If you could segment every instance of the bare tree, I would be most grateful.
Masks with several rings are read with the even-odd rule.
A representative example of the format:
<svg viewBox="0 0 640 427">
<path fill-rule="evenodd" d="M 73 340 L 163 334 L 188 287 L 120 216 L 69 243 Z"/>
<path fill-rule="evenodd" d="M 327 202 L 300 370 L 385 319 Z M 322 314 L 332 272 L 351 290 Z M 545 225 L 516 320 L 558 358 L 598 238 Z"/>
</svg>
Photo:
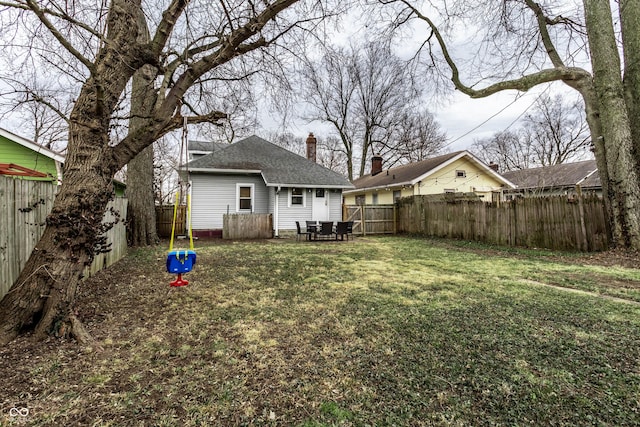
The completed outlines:
<svg viewBox="0 0 640 427">
<path fill-rule="evenodd" d="M 70 98 L 59 88 L 52 85 L 41 84 L 33 78 L 25 82 L 18 82 L 13 76 L 8 76 L 3 79 L 5 88 L 0 94 L 0 106 L 5 112 L 2 116 L 19 118 L 20 134 L 53 151 L 62 152 L 66 149 L 67 131 L 67 119 L 72 103 Z"/>
<path fill-rule="evenodd" d="M 523 127 L 523 137 L 528 141 L 527 146 L 531 147 L 534 156 L 533 161 L 540 166 L 545 166 L 564 163 L 577 160 L 581 160 L 590 155 L 591 141 L 587 123 L 584 117 L 584 106 L 578 101 L 568 104 L 564 102 L 563 97 L 558 95 L 554 98 L 547 96 L 540 97 L 536 102 L 535 108 L 532 112 L 525 115 Z"/>
<path fill-rule="evenodd" d="M 433 116 L 429 111 L 408 110 L 400 117 L 398 129 L 391 145 L 377 151 L 382 155 L 387 167 L 391 167 L 396 164 L 402 164 L 421 161 L 439 154 L 444 148 L 447 140 L 447 136 Z"/>
<path fill-rule="evenodd" d="M 186 0 L 167 0 L 160 5 L 143 3 L 139 0 L 112 0 L 95 7 L 92 2 L 36 2 L 32 0 L 3 1 L 0 5 L 15 19 L 6 19 L 28 33 L 22 53 L 40 52 L 48 60 L 77 77 L 78 92 L 69 117 L 69 137 L 63 180 L 43 235 L 14 285 L 0 303 L 0 343 L 7 343 L 23 330 L 35 327 L 35 335 L 41 337 L 54 329 L 71 332 L 79 341 L 91 339 L 74 314 L 75 294 L 82 270 L 104 246 L 102 217 L 113 191 L 111 180 L 115 173 L 156 140 L 183 125 L 184 117 L 191 124 L 217 121 L 227 116 L 211 102 L 205 102 L 200 95 L 208 90 L 212 77 L 220 77 L 237 67 L 244 73 L 260 68 L 271 55 L 265 55 L 265 48 L 276 49 L 299 31 L 313 26 L 328 14 L 327 5 L 316 1 L 276 0 L 269 2 L 224 1 L 191 3 Z M 142 122 L 134 131 L 117 133 L 117 124 L 129 118 L 118 118 L 126 99 L 133 75 L 148 64 L 156 70 L 152 107 L 140 118 Z M 138 37 L 149 27 L 151 36 L 149 43 L 140 43 Z M 67 52 L 75 61 L 56 63 L 69 59 L 57 51 Z M 175 33 L 180 24 L 187 29 L 181 34 Z"/>
<path fill-rule="evenodd" d="M 433 60 L 442 57 L 455 88 L 473 98 L 485 97 L 504 90 L 526 91 L 534 86 L 560 80 L 578 92 L 583 100 L 605 197 L 605 206 L 615 246 L 640 249 L 640 181 L 638 175 L 640 134 L 640 0 L 622 0 L 613 9 L 608 1 L 583 0 L 582 6 L 560 5 L 554 2 L 537 3 L 532 0 L 503 2 L 499 5 L 485 0 L 448 2 L 439 9 L 433 6 L 427 9 L 421 1 L 401 0 L 379 0 L 387 6 L 384 13 L 393 13 L 396 27 L 418 21 L 426 26 L 424 57 L 433 66 L 442 65 Z M 481 54 L 462 69 L 447 41 L 447 29 L 464 26 L 473 30 L 480 44 L 475 50 Z M 620 24 L 621 34 L 616 35 L 613 15 Z M 579 60 L 589 57 L 591 70 Z M 620 60 L 619 51 L 624 54 L 624 69 Z M 464 83 L 473 77 L 478 81 Z M 474 72 L 462 75 L 465 70 Z"/>
<path fill-rule="evenodd" d="M 162 205 L 170 205 L 174 203 L 175 198 L 175 194 L 179 187 L 178 183 L 179 179 L 177 171 L 180 165 L 178 144 L 168 135 L 160 139 L 154 143 L 154 166 L 153 191 L 155 204 Z"/>
<path fill-rule="evenodd" d="M 306 156 L 306 144 L 305 146 L 306 136 L 298 136 L 290 132 L 285 131 L 285 132 L 270 131 L 265 133 L 265 138 L 272 143 L 288 150 L 294 153 L 304 157 Z"/>
<path fill-rule="evenodd" d="M 334 135 L 323 136 L 319 135 L 317 139 L 318 148 L 317 153 L 317 162 L 325 167 L 343 175 L 347 177 L 347 158 L 344 152 L 344 146 L 339 138 Z"/>
<path fill-rule="evenodd" d="M 128 241 L 133 246 L 144 246 L 156 244 L 159 240 L 156 229 L 156 219 L 153 186 L 154 180 L 154 159 L 153 144 L 150 144 L 127 163 L 127 195 L 129 200 L 127 211 L 127 221 Z M 132 134 L 145 127 L 147 118 L 152 112 L 156 98 L 154 87 L 154 80 L 158 73 L 158 69 L 153 65 L 145 64 L 132 75 L 132 89 L 128 132 Z M 146 44 L 150 42 L 150 36 L 145 17 L 140 13 L 138 20 L 139 29 L 136 42 L 140 44 Z"/>
<path fill-rule="evenodd" d="M 314 133 L 317 142 L 316 153 L 316 162 L 321 165 L 338 173 L 346 175 L 346 156 L 344 152 L 344 146 L 336 136 L 325 136 Z M 290 132 L 280 132 L 272 131 L 265 134 L 266 139 L 273 143 L 301 156 L 306 157 L 306 142 L 307 136 L 297 136 Z"/>
<path fill-rule="evenodd" d="M 316 120 L 330 123 L 343 144 L 347 163 L 347 172 L 349 179 L 353 179 L 356 174 L 363 175 L 368 165 L 369 154 L 373 151 L 390 150 L 395 144 L 395 140 L 407 112 L 416 107 L 421 88 L 415 85 L 410 70 L 407 65 L 393 54 L 388 41 L 375 41 L 358 45 L 351 45 L 347 48 L 324 46 L 323 55 L 319 60 L 308 60 L 302 71 L 302 97 L 310 107 L 304 118 L 310 121 Z"/>
<path fill-rule="evenodd" d="M 527 169 L 536 165 L 533 159 L 532 147 L 529 145 L 530 139 L 522 138 L 521 131 L 513 131 L 508 130 L 499 132 L 488 138 L 475 140 L 470 147 L 477 156 L 488 164 L 493 163 L 498 165 L 498 169 L 502 172 L 516 170 Z"/>
</svg>

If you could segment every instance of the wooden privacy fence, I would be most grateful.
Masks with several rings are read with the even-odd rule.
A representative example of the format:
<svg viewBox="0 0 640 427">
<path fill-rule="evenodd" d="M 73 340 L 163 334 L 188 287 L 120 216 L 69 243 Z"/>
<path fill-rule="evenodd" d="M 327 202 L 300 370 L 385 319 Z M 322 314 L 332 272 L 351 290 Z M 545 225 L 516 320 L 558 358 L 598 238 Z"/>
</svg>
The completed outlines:
<svg viewBox="0 0 640 427">
<path fill-rule="evenodd" d="M 223 214 L 223 239 L 261 239 L 273 237 L 273 222 L 271 214 Z"/>
<path fill-rule="evenodd" d="M 556 196 L 533 198 L 522 198 L 508 202 L 490 203 L 475 201 L 430 201 L 421 195 L 400 199 L 398 206 L 398 231 L 441 237 L 480 241 L 500 245 L 547 248 L 557 250 L 599 251 L 608 249 L 607 224 L 602 200 L 596 196 L 581 197 L 570 199 L 565 196 Z"/>
<path fill-rule="evenodd" d="M 0 299 L 6 294 L 24 266 L 33 249 L 42 235 L 47 215 L 50 213 L 57 190 L 57 186 L 51 183 L 16 179 L 0 176 Z M 117 198 L 108 205 L 118 212 L 121 219 L 107 234 L 108 241 L 112 244 L 110 252 L 97 255 L 91 265 L 85 269 L 84 275 L 89 276 L 122 258 L 126 254 L 127 246 L 126 233 L 124 221 L 126 217 L 127 199 Z M 114 221 L 109 208 L 103 222 Z"/>
<path fill-rule="evenodd" d="M 396 205 L 345 205 L 343 211 L 343 221 L 353 221 L 353 233 L 361 235 L 372 234 L 396 234 Z"/>
<path fill-rule="evenodd" d="M 156 224 L 157 232 L 159 237 L 169 238 L 171 235 L 174 211 L 174 205 L 163 205 L 161 206 L 156 206 Z M 186 235 L 186 205 L 179 205 L 176 214 L 176 226 L 175 235 Z"/>
</svg>

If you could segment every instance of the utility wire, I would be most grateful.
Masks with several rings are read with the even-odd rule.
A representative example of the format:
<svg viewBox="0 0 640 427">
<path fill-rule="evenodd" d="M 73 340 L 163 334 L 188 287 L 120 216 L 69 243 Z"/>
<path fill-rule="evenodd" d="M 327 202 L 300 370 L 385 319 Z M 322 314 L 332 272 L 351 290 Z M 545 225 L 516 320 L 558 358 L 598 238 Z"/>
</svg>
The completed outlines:
<svg viewBox="0 0 640 427">
<path fill-rule="evenodd" d="M 522 97 L 522 95 L 518 95 L 515 99 L 497 112 L 492 115 L 479 124 L 468 131 L 449 142 L 444 145 L 443 148 L 447 147 L 467 136 L 473 132 L 478 129 L 510 107 Z M 549 84 L 536 98 L 519 116 L 506 127 L 503 131 L 507 130 L 514 124 L 534 105 L 543 94 L 549 90 L 550 86 Z"/>
</svg>

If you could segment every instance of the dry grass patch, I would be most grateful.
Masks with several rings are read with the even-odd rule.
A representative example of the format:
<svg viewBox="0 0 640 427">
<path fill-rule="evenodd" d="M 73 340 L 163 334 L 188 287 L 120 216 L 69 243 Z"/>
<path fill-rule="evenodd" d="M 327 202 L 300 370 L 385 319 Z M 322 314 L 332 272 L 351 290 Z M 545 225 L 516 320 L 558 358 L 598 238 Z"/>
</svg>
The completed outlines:
<svg viewBox="0 0 640 427">
<path fill-rule="evenodd" d="M 608 280 L 639 285 L 640 271 L 623 267 L 605 268 L 579 263 L 580 257 L 534 252 L 511 252 L 415 238 L 363 238 L 344 243 L 279 241 L 199 244 L 197 268 L 186 276 L 192 284 L 182 289 L 169 289 L 162 248 L 134 251 L 125 260 L 84 283 L 79 303 L 80 316 L 105 350 L 98 353 L 69 342 L 33 343 L 23 337 L 0 351 L 1 425 L 186 425 L 295 425 L 299 426 L 561 424 L 637 425 L 640 421 L 640 307 L 525 283 L 529 281 L 570 284 L 576 288 L 593 288 L 602 295 L 611 292 Z M 11 407 L 29 408 L 28 418 L 11 417 Z"/>
</svg>

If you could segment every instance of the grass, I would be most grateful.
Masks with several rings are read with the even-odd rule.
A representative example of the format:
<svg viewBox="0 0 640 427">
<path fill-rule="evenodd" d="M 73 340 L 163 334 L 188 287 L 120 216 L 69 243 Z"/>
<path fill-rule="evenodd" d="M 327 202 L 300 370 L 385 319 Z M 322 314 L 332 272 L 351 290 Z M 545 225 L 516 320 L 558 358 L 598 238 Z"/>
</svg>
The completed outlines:
<svg viewBox="0 0 640 427">
<path fill-rule="evenodd" d="M 122 262 L 89 280 L 81 291 L 78 313 L 105 351 L 98 352 L 55 341 L 37 344 L 23 339 L 0 351 L 1 404 L 0 425 L 122 425 L 282 425 L 307 426 L 532 425 L 638 425 L 640 421 L 640 304 L 640 270 L 582 264 L 583 257 L 525 250 L 512 251 L 455 242 L 401 237 L 379 237 L 341 243 L 277 241 L 198 245 L 198 265 L 184 277 L 192 282 L 187 288 L 168 289 L 169 275 L 164 272 L 164 247 L 135 251 Z M 10 407 L 29 407 L 27 420 L 9 416 Z M 567 292 L 557 286 L 585 292 Z"/>
</svg>

